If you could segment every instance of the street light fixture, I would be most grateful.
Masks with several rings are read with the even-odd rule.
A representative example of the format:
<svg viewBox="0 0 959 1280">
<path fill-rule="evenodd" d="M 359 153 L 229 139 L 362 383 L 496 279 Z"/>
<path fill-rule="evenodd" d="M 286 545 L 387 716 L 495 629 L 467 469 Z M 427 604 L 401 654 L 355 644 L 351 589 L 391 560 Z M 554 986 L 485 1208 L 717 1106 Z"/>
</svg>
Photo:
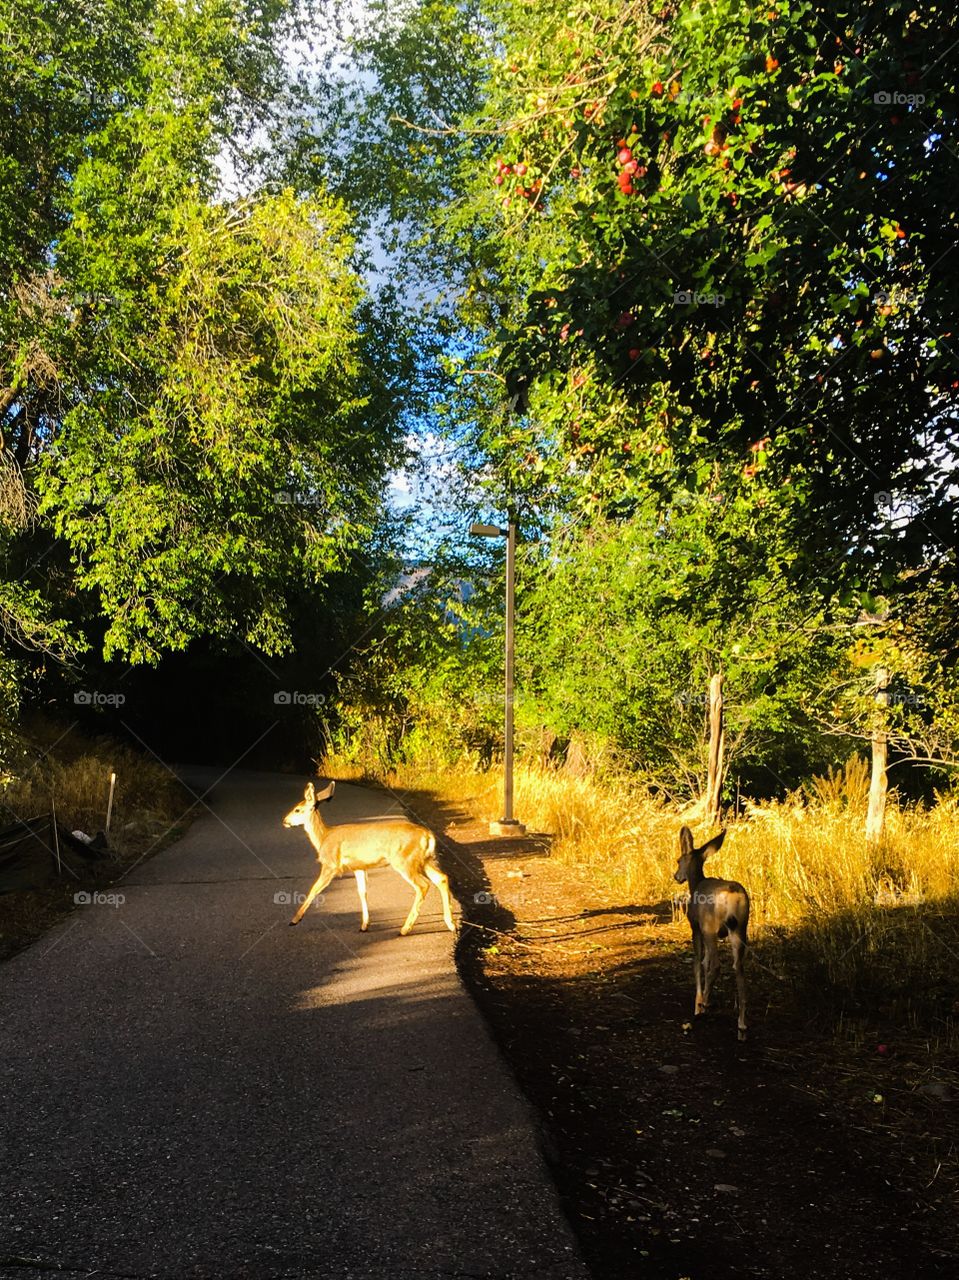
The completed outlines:
<svg viewBox="0 0 959 1280">
<path fill-rule="evenodd" d="M 501 836 L 520 836 L 526 833 L 526 827 L 513 817 L 514 700 L 514 627 L 515 605 L 515 556 L 517 537 L 517 526 L 511 510 L 507 528 L 476 522 L 469 527 L 472 536 L 506 539 L 506 614 L 505 637 L 505 716 L 504 739 L 504 817 L 490 823 L 490 834 Z"/>
</svg>

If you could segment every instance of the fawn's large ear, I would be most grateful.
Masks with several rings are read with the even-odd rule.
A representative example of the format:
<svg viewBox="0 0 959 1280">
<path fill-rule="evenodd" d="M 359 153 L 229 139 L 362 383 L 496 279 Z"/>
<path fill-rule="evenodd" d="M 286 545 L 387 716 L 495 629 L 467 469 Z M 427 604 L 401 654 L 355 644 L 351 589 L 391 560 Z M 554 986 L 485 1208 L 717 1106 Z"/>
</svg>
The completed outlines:
<svg viewBox="0 0 959 1280">
<path fill-rule="evenodd" d="M 681 854 L 688 854 L 693 850 L 694 844 L 692 832 L 689 827 L 684 825 L 681 829 L 680 834 L 680 844 Z"/>
<path fill-rule="evenodd" d="M 313 783 L 309 782 L 306 786 L 304 794 L 304 798 L 306 802 L 311 804 L 315 802 L 315 791 Z"/>
<path fill-rule="evenodd" d="M 335 781 L 330 780 L 322 790 L 316 795 L 316 802 L 318 803 L 331 800 L 335 789 Z"/>
<path fill-rule="evenodd" d="M 725 839 L 726 832 L 725 830 L 705 844 L 700 851 L 704 860 L 711 855 L 719 851 Z"/>
</svg>

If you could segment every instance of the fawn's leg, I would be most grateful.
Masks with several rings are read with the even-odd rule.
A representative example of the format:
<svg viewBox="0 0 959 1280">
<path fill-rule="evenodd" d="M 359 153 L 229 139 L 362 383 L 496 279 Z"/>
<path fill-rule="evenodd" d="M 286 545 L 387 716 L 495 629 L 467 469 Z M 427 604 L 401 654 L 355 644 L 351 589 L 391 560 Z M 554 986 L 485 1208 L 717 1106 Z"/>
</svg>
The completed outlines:
<svg viewBox="0 0 959 1280">
<path fill-rule="evenodd" d="M 335 865 L 322 865 L 321 873 L 312 886 L 306 898 L 290 921 L 290 925 L 297 925 L 317 895 L 323 891 L 337 874 L 337 869 Z"/>
<path fill-rule="evenodd" d="M 697 927 L 693 932 L 693 961 L 695 988 L 694 1016 L 699 1015 L 703 1012 L 705 1007 L 703 997 L 703 943 L 701 931 Z"/>
<path fill-rule="evenodd" d="M 704 1012 L 708 1007 L 712 986 L 719 969 L 719 947 L 716 933 L 704 933 L 703 937 L 705 953 L 705 986 L 702 1004 Z"/>
<path fill-rule="evenodd" d="M 424 869 L 427 876 L 438 888 L 442 900 L 444 921 L 450 931 L 454 930 L 448 877 L 436 867 L 428 864 Z"/>
<path fill-rule="evenodd" d="M 417 920 L 422 904 L 429 889 L 430 883 L 426 876 L 421 873 L 416 874 L 396 868 L 400 874 L 415 890 L 414 900 L 406 920 L 400 931 L 401 936 L 408 934 Z"/>
<path fill-rule="evenodd" d="M 738 1039 L 743 1042 L 747 1037 L 747 1029 L 745 1013 L 746 1007 L 746 993 L 744 971 L 744 961 L 747 944 L 738 933 L 730 936 L 730 940 L 733 954 L 733 964 L 736 981 L 737 993 L 738 1025 Z"/>
<path fill-rule="evenodd" d="M 367 875 L 365 871 L 357 869 L 355 872 L 356 885 L 361 907 L 362 919 L 361 926 L 361 931 L 367 931 L 369 924 L 369 912 L 367 894 Z"/>
</svg>

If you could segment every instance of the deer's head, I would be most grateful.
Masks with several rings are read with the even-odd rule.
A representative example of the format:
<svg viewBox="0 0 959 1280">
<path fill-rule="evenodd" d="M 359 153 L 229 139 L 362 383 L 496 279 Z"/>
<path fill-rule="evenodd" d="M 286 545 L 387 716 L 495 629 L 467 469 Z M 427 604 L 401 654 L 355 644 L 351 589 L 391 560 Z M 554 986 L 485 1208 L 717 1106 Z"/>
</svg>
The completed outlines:
<svg viewBox="0 0 959 1280">
<path fill-rule="evenodd" d="M 702 864 L 710 854 L 717 852 L 722 845 L 726 832 L 722 832 L 699 849 L 694 848 L 692 832 L 688 826 L 682 826 L 680 834 L 680 853 L 677 868 L 673 876 L 676 882 L 681 883 L 689 880 L 696 867 L 701 874 Z"/>
<path fill-rule="evenodd" d="M 317 792 L 312 782 L 308 783 L 305 790 L 303 800 L 287 813 L 283 820 L 284 827 L 291 828 L 305 825 L 318 804 L 330 800 L 334 794 L 335 782 L 331 780 L 325 787 Z"/>
</svg>

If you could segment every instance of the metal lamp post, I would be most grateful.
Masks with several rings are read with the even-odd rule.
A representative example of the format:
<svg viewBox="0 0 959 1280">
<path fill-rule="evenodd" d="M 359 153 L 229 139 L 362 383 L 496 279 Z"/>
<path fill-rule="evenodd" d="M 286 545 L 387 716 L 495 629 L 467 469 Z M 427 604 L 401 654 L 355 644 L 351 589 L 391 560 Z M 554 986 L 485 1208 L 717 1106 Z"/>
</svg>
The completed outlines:
<svg viewBox="0 0 959 1280">
<path fill-rule="evenodd" d="M 502 836 L 525 835 L 526 827 L 513 817 L 514 704 L 514 630 L 515 608 L 515 557 L 517 537 L 517 527 L 512 511 L 509 511 L 507 528 L 491 525 L 475 523 L 470 526 L 472 536 L 489 537 L 502 537 L 506 539 L 506 609 L 505 632 L 505 715 L 504 738 L 504 814 L 501 820 L 490 822 L 490 834 Z"/>
</svg>

